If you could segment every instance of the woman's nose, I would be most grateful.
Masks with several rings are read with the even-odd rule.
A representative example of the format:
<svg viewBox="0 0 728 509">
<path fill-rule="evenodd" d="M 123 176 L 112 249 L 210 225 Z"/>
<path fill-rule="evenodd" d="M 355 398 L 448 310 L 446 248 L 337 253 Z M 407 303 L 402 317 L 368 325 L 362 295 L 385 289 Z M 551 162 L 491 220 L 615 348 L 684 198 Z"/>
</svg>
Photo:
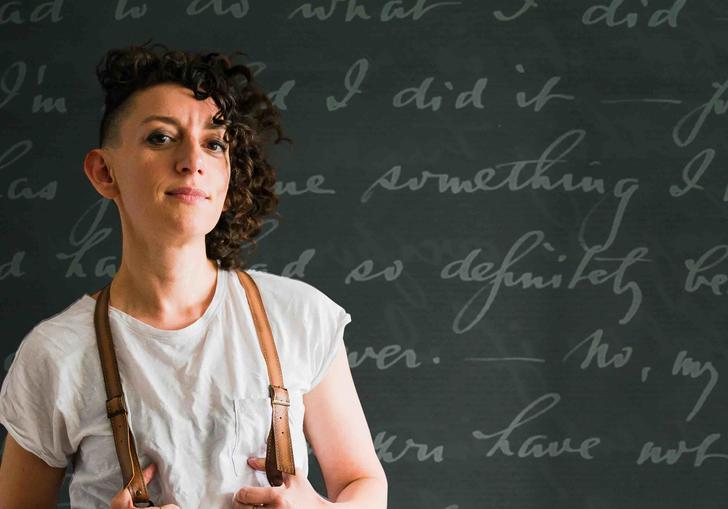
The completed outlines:
<svg viewBox="0 0 728 509">
<path fill-rule="evenodd" d="M 177 170 L 183 172 L 192 172 L 205 171 L 204 164 L 204 159 L 202 156 L 202 151 L 198 144 L 189 141 L 180 146 L 180 152 L 177 164 Z"/>
</svg>

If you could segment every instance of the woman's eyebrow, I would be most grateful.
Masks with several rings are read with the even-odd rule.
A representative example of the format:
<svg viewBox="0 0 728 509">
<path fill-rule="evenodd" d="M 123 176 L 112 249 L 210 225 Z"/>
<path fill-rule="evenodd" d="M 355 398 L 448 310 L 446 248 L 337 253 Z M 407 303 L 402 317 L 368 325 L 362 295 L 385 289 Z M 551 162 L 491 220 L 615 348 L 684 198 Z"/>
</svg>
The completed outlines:
<svg viewBox="0 0 728 509">
<path fill-rule="evenodd" d="M 171 124 L 181 128 L 181 123 L 174 117 L 162 115 L 151 115 L 144 119 L 141 123 L 142 125 L 152 121 L 159 121 Z M 225 130 L 225 125 L 216 124 L 211 121 L 205 127 L 206 130 Z"/>
</svg>

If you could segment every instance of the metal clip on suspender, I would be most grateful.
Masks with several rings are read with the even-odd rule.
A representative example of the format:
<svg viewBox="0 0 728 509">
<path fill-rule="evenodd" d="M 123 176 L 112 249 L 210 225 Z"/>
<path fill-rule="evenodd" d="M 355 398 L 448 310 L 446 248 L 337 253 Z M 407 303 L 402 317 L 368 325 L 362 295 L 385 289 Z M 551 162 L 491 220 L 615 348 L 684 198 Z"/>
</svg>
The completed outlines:
<svg viewBox="0 0 728 509">
<path fill-rule="evenodd" d="M 125 489 L 129 490 L 135 507 L 150 507 L 155 505 L 150 499 L 138 459 L 134 437 L 128 424 L 126 407 L 108 318 L 108 311 L 110 283 L 102 289 L 95 306 L 94 323 L 107 396 L 107 415 L 111 422 L 117 454 L 123 477 Z M 288 408 L 290 404 L 287 390 L 284 386 L 279 360 L 267 317 L 257 286 L 251 277 L 243 271 L 237 271 L 238 277 L 245 291 L 268 372 L 269 378 L 269 394 L 272 410 L 271 426 L 267 441 L 266 458 L 266 473 L 269 483 L 273 486 L 283 485 L 282 471 L 295 476 L 292 445 L 288 421 Z"/>
</svg>

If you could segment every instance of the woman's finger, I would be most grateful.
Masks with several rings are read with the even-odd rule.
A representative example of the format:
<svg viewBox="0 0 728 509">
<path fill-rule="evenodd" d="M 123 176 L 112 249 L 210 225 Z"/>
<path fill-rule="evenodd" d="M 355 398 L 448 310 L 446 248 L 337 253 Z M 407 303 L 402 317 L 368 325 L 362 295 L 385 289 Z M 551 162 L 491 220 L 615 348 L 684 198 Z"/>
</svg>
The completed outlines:
<svg viewBox="0 0 728 509">
<path fill-rule="evenodd" d="M 130 493 L 126 488 L 122 488 L 112 499 L 110 505 L 110 509 L 132 509 L 135 507 Z M 157 472 L 156 464 L 152 463 L 145 467 L 142 471 L 145 484 L 149 484 Z M 153 507 L 149 509 L 181 509 L 176 504 L 168 504 L 160 507 Z"/>
<path fill-rule="evenodd" d="M 151 462 L 148 466 L 143 469 L 143 476 L 145 484 L 149 484 L 156 473 L 157 471 L 156 464 Z"/>
<path fill-rule="evenodd" d="M 235 509 L 241 509 L 249 507 L 247 506 L 260 507 L 274 506 L 280 495 L 276 492 L 274 487 L 243 487 L 234 494 Z"/>
</svg>

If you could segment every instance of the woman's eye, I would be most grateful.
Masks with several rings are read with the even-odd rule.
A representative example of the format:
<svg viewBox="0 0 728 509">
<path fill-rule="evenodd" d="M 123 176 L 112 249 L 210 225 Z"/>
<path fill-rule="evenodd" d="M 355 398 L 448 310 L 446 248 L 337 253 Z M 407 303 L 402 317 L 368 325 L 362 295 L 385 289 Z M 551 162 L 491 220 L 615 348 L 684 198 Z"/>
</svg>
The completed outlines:
<svg viewBox="0 0 728 509">
<path fill-rule="evenodd" d="M 147 137 L 147 141 L 154 145 L 164 145 L 164 138 L 168 138 L 172 139 L 170 136 L 161 132 L 156 132 Z M 227 144 L 221 140 L 214 139 L 210 143 L 210 145 L 219 147 L 218 152 L 224 152 L 227 148 Z"/>
<path fill-rule="evenodd" d="M 161 137 L 165 137 L 169 138 L 171 137 L 163 133 L 152 133 L 147 139 L 147 141 L 151 142 L 153 144 L 158 145 L 162 143 L 155 143 L 154 139 L 155 140 L 157 140 Z"/>
<path fill-rule="evenodd" d="M 220 147 L 220 151 L 224 152 L 226 150 L 227 146 L 228 145 L 219 140 L 213 140 L 211 143 Z"/>
</svg>

